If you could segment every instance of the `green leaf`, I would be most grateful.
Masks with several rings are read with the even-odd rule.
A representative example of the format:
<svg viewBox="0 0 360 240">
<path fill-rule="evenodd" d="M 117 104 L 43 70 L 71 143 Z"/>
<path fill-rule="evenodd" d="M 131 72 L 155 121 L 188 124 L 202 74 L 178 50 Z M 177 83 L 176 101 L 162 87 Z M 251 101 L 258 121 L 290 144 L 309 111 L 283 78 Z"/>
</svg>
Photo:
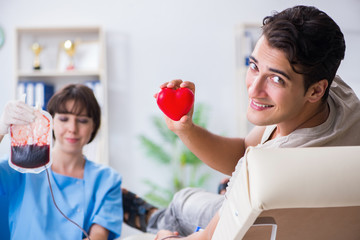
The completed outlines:
<svg viewBox="0 0 360 240">
<path fill-rule="evenodd" d="M 175 192 L 170 190 L 159 186 L 150 180 L 146 179 L 143 182 L 150 187 L 153 191 L 156 191 L 160 192 L 168 197 L 172 198 L 172 197 L 174 193 Z"/>
<path fill-rule="evenodd" d="M 167 154 L 161 145 L 155 143 L 145 136 L 143 135 L 142 135 L 139 137 L 142 144 L 146 151 L 147 155 L 155 160 L 157 160 L 159 163 L 168 164 L 171 162 L 171 158 L 169 154 Z"/>
<path fill-rule="evenodd" d="M 184 163 L 184 165 L 198 165 L 202 164 L 202 161 L 193 154 L 189 149 L 185 147 L 185 148 L 182 155 L 184 156 L 182 156 Z"/>
<path fill-rule="evenodd" d="M 145 194 L 144 199 L 151 204 L 156 206 L 157 207 L 166 207 L 170 204 L 171 200 L 172 199 L 162 197 L 154 193 L 150 192 L 150 193 Z"/>
<path fill-rule="evenodd" d="M 177 138 L 178 138 L 176 134 L 175 134 L 170 130 L 168 128 L 166 124 L 164 119 L 159 117 L 153 117 L 153 122 L 157 129 L 159 133 L 162 137 L 165 142 L 168 142 L 172 144 L 176 142 Z"/>
<path fill-rule="evenodd" d="M 149 180 L 144 180 L 144 183 L 150 187 L 152 189 L 146 193 L 144 197 L 145 200 L 154 205 L 158 207 L 167 207 L 173 198 L 174 192 L 164 188 L 159 187 L 158 185 Z"/>
<path fill-rule="evenodd" d="M 198 125 L 202 127 L 206 128 L 207 124 L 208 115 L 207 114 L 208 109 L 207 108 L 204 104 L 199 103 L 198 105 L 197 103 L 193 116 L 193 122 Z"/>
<path fill-rule="evenodd" d="M 180 189 L 184 188 L 184 185 L 182 181 L 176 176 L 174 176 L 173 179 L 173 183 L 175 192 L 179 191 Z"/>
</svg>

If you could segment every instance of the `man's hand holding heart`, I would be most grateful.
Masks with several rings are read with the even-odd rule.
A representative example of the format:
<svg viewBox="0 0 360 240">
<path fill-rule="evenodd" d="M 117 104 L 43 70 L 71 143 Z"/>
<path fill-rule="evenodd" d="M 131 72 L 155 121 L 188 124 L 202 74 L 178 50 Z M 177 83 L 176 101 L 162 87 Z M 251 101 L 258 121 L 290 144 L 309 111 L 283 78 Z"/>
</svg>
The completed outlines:
<svg viewBox="0 0 360 240">
<path fill-rule="evenodd" d="M 192 117 L 194 106 L 194 97 L 195 87 L 194 83 L 180 80 L 181 79 L 177 79 L 165 83 L 160 86 L 161 90 L 157 93 L 154 96 L 160 109 L 164 112 L 167 124 L 170 130 L 177 134 L 192 127 L 193 126 Z"/>
</svg>

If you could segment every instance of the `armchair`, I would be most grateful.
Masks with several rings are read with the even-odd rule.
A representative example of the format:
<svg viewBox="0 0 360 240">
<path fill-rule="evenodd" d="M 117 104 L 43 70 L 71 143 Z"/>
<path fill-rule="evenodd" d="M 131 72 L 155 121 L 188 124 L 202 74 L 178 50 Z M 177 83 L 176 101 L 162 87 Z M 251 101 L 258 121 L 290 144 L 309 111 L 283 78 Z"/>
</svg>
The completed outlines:
<svg viewBox="0 0 360 240">
<path fill-rule="evenodd" d="M 222 214 L 212 239 L 217 240 L 230 240 L 235 239 L 254 240 L 270 239 L 285 240 L 319 240 L 360 239 L 360 146 L 352 147 L 287 148 L 269 149 L 249 148 L 242 162 L 241 170 L 238 175 L 233 177 L 233 185 L 227 196 L 222 208 Z"/>
</svg>

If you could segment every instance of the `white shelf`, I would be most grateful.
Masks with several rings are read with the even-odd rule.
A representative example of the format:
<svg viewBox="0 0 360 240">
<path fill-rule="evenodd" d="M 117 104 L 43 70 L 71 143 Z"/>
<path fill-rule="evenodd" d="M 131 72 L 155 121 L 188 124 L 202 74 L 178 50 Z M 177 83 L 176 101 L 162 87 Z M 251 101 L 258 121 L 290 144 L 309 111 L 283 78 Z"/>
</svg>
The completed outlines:
<svg viewBox="0 0 360 240">
<path fill-rule="evenodd" d="M 67 77 L 86 76 L 99 76 L 103 75 L 98 71 L 96 70 L 90 71 L 92 70 L 83 71 L 79 71 L 75 70 L 67 71 L 49 70 L 41 71 L 36 70 L 32 71 L 21 71 L 21 69 L 18 73 L 18 77 L 31 77 L 29 78 L 36 77 Z"/>
<path fill-rule="evenodd" d="M 99 81 L 101 85 L 101 92 L 96 93 L 102 95 L 100 103 L 102 108 L 102 124 L 97 136 L 92 143 L 85 148 L 85 155 L 91 160 L 105 164 L 109 164 L 108 141 L 108 123 L 107 85 L 106 66 L 106 55 L 105 40 L 102 28 L 95 26 L 65 27 L 64 26 L 54 27 L 45 26 L 43 27 L 20 27 L 16 29 L 15 58 L 15 78 L 13 91 L 15 96 L 17 96 L 17 87 L 20 82 L 42 82 L 54 85 L 55 91 L 70 83 L 80 83 L 84 84 L 90 81 Z M 65 40 L 70 40 L 77 43 L 74 57 L 75 67 L 73 70 L 66 70 L 68 64 L 69 58 L 62 47 Z M 39 55 L 41 68 L 40 70 L 33 70 L 34 54 L 31 49 L 31 45 L 36 42 L 39 43 L 43 48 Z"/>
</svg>

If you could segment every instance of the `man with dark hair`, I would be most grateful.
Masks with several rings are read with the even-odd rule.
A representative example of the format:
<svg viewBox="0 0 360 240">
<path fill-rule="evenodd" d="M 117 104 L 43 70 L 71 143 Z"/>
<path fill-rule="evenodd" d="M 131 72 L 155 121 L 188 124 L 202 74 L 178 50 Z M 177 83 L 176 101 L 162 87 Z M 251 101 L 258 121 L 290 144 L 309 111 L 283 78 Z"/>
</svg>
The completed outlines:
<svg viewBox="0 0 360 240">
<path fill-rule="evenodd" d="M 311 85 L 323 79 L 328 80 L 328 86 L 323 96 L 324 101 L 328 96 L 330 86 L 335 76 L 341 61 L 344 57 L 345 53 L 345 42 L 343 34 L 337 24 L 325 13 L 313 7 L 298 6 L 296 7 L 287 9 L 280 13 L 273 16 L 265 17 L 263 21 L 263 35 L 267 40 L 270 46 L 283 51 L 286 55 L 287 59 L 291 65 L 292 69 L 297 73 L 302 74 L 304 78 L 304 89 L 306 92 Z"/>
<path fill-rule="evenodd" d="M 235 174 L 239 169 L 239 165 L 247 147 L 252 146 L 260 148 L 301 147 L 360 145 L 360 107 L 359 100 L 351 88 L 335 75 L 345 52 L 345 44 L 344 37 L 338 25 L 325 13 L 314 7 L 302 6 L 296 6 L 264 18 L 261 36 L 258 41 L 250 57 L 249 67 L 246 78 L 246 83 L 249 99 L 247 114 L 248 120 L 255 125 L 251 132 L 244 138 L 228 138 L 215 135 L 196 125 L 192 121 L 192 111 L 176 122 L 166 117 L 167 127 L 177 134 L 187 147 L 205 163 L 216 170 L 228 175 Z M 176 194 L 173 201 L 167 209 L 156 211 L 150 218 L 147 230 L 166 229 L 171 231 L 160 231 L 155 239 L 161 239 L 170 235 L 179 234 L 191 239 L 210 239 L 219 219 L 219 210 L 224 199 L 222 195 L 207 193 L 198 189 L 187 188 Z M 188 87 L 195 93 L 195 87 L 193 83 L 180 80 L 174 80 L 160 86 L 171 88 Z M 206 229 L 203 231 L 188 235 L 196 229 L 196 225 Z M 231 191 L 231 181 L 227 191 Z"/>
</svg>

